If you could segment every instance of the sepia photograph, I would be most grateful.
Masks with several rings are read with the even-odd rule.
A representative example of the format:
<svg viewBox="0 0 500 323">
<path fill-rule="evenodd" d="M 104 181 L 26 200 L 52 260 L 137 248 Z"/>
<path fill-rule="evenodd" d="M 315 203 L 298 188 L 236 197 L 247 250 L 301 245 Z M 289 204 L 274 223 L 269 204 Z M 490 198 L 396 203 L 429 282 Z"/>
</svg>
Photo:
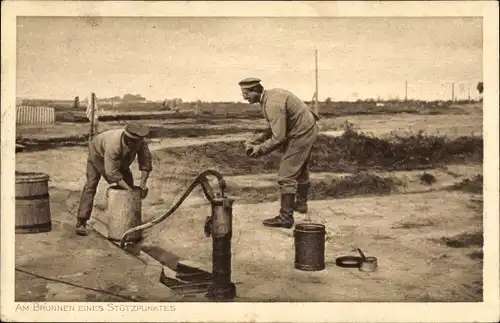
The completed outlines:
<svg viewBox="0 0 500 323">
<path fill-rule="evenodd" d="M 498 78 L 485 69 L 485 56 L 496 59 L 491 70 L 498 70 L 498 52 L 487 48 L 484 12 L 496 7 L 484 3 L 482 11 L 445 15 L 335 14 L 340 3 L 305 4 L 314 14 L 274 14 L 252 8 L 246 16 L 243 6 L 268 6 L 264 3 L 239 2 L 239 16 L 215 11 L 221 4 L 199 2 L 196 14 L 186 13 L 151 10 L 159 3 L 114 4 L 114 8 L 68 1 L 77 8 L 66 11 L 56 12 L 11 14 L 9 36 L 12 69 L 8 103 L 2 99 L 2 129 L 9 123 L 9 153 L 2 130 L 2 166 L 2 186 L 2 293 L 12 293 L 11 315 L 50 313 L 56 317 L 74 312 L 108 315 L 109 322 L 134 317 L 141 320 L 180 314 L 182 304 L 194 303 L 229 306 L 239 303 L 259 303 L 272 313 L 272 303 L 289 304 L 283 315 L 303 304 L 388 303 L 386 313 L 400 304 L 460 303 L 487 304 L 497 304 L 487 312 L 498 316 L 498 276 L 487 283 L 487 275 L 498 275 L 498 205 L 486 213 L 487 201 L 498 204 L 498 119 Z M 306 321 L 339 317 L 319 314 L 319 307 L 299 315 Z M 6 248 L 12 260 L 12 290 L 6 289 Z M 229 321 L 261 321 L 261 312 L 236 319 L 236 306 Z M 495 28 L 490 33 L 498 36 L 498 15 L 488 20 Z M 331 8 L 332 14 L 320 15 L 321 8 Z M 43 1 L 35 1 L 32 10 L 40 9 Z M 2 96 L 6 90 L 2 71 Z M 202 12 L 210 6 L 215 12 Z M 365 320 L 378 320 L 366 314 Z"/>
</svg>

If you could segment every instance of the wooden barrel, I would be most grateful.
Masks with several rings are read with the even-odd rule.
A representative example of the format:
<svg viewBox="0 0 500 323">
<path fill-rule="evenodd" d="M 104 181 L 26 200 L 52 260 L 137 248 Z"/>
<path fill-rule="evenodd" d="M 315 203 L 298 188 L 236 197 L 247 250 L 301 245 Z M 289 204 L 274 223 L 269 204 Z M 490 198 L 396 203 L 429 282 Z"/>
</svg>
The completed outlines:
<svg viewBox="0 0 500 323">
<path fill-rule="evenodd" d="M 43 173 L 21 172 L 15 172 L 15 200 L 16 204 L 15 217 L 15 233 L 33 233 L 48 232 L 52 230 L 50 203 L 50 199 L 48 186 L 49 176 Z"/>
<path fill-rule="evenodd" d="M 107 212 L 108 232 L 108 239 L 112 241 L 120 241 L 126 231 L 142 224 L 142 205 L 141 192 L 139 188 L 135 188 L 133 192 L 128 191 L 116 186 L 108 187 L 107 197 L 108 196 Z M 127 241 L 139 241 L 142 237 L 141 232 L 139 231 L 127 237 Z"/>
</svg>

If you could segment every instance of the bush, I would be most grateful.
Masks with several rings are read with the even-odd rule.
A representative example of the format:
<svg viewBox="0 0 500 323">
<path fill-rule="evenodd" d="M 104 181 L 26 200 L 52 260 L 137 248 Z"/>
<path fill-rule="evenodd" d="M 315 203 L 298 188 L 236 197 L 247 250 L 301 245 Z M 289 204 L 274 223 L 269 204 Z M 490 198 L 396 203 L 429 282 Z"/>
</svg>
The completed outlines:
<svg viewBox="0 0 500 323">
<path fill-rule="evenodd" d="M 389 194 L 403 184 L 400 180 L 390 177 L 383 177 L 369 173 L 360 173 L 330 180 L 312 180 L 309 196 L 309 200 L 317 200 L 333 198 L 341 198 L 357 196 L 384 195 Z M 228 188 L 227 193 L 231 196 L 238 198 L 238 203 L 259 203 L 277 201 L 279 198 L 278 186 L 277 184 L 267 187 L 254 187 L 231 185 Z"/>
<path fill-rule="evenodd" d="M 462 162 L 466 161 L 481 162 L 483 155 L 483 145 L 481 137 L 462 137 L 452 140 L 443 137 L 427 136 L 421 133 L 414 135 L 403 136 L 393 135 L 391 139 L 381 139 L 365 135 L 348 128 L 342 136 L 336 137 L 321 135 L 313 148 L 310 163 L 310 170 L 316 172 L 356 172 L 369 169 L 406 170 L 431 168 L 451 162 Z M 195 173 L 200 169 L 215 168 L 224 173 L 233 175 L 244 174 L 277 172 L 282 155 L 277 151 L 257 159 L 252 159 L 244 155 L 243 141 L 236 142 L 225 142 L 211 143 L 195 146 L 169 148 L 155 152 L 160 160 L 165 156 L 174 156 L 187 165 L 197 165 Z"/>
<path fill-rule="evenodd" d="M 451 186 L 450 190 L 460 190 L 466 192 L 478 194 L 482 194 L 483 192 L 483 176 L 479 174 L 477 174 L 471 179 L 465 179 L 460 182 L 455 184 Z"/>
</svg>

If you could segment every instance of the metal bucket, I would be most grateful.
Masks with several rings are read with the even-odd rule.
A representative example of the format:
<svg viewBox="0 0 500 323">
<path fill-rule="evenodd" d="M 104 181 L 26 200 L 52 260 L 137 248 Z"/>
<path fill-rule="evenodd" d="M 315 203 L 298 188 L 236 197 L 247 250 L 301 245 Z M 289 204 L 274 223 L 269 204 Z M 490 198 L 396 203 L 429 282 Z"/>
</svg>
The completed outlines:
<svg viewBox="0 0 500 323">
<path fill-rule="evenodd" d="M 296 225 L 294 231 L 295 255 L 295 268 L 300 270 L 309 271 L 319 271 L 325 269 L 325 242 L 326 230 L 324 225 L 312 223 L 302 223 Z"/>
<path fill-rule="evenodd" d="M 377 266 L 378 266 L 376 257 L 367 257 L 362 260 L 362 261 L 359 268 L 360 271 L 368 272 L 372 272 L 377 270 Z"/>
<path fill-rule="evenodd" d="M 141 193 L 139 188 L 135 187 L 133 193 L 116 186 L 108 187 L 108 202 L 107 215 L 108 239 L 112 241 L 120 241 L 125 232 L 132 228 L 142 224 L 142 206 Z M 127 240 L 132 241 L 138 241 L 142 239 L 141 231 L 138 231 L 128 237 Z"/>
</svg>

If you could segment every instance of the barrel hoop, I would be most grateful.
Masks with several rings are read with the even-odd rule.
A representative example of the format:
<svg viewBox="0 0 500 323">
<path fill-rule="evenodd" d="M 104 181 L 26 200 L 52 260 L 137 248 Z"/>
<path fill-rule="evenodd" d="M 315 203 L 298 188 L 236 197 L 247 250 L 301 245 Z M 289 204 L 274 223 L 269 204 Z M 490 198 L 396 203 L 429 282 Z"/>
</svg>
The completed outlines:
<svg viewBox="0 0 500 323">
<path fill-rule="evenodd" d="M 297 224 L 294 229 L 294 232 L 309 233 L 317 233 L 326 234 L 326 230 L 325 226 L 321 224 L 312 223 L 310 224 Z"/>
<path fill-rule="evenodd" d="M 17 171 L 16 170 L 15 175 L 16 184 L 27 183 L 42 182 L 46 182 L 50 179 L 48 175 L 44 173 L 37 173 L 21 172 Z"/>
<path fill-rule="evenodd" d="M 16 225 L 15 228 L 16 229 L 24 230 L 29 229 L 43 229 L 49 227 L 51 227 L 52 223 L 53 222 L 49 221 L 47 222 L 41 223 L 29 225 Z"/>
<path fill-rule="evenodd" d="M 325 264 L 324 262 L 318 263 L 320 264 L 310 265 L 304 264 L 297 262 L 296 261 L 294 265 L 296 269 L 298 269 L 306 271 L 319 271 L 325 269 Z"/>
<path fill-rule="evenodd" d="M 45 193 L 45 194 L 34 195 L 26 196 L 16 196 L 15 200 L 32 200 L 47 199 L 50 197 L 49 193 Z"/>
</svg>

